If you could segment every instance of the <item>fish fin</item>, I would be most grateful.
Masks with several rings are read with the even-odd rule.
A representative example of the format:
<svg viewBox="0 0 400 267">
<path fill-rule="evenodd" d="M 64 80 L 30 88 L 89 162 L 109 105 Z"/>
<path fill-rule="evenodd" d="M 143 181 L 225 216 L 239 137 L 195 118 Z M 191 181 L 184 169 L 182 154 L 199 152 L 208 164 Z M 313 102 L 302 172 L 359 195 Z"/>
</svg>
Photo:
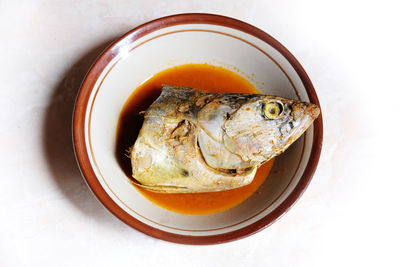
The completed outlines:
<svg viewBox="0 0 400 267">
<path fill-rule="evenodd" d="M 186 193 L 191 192 L 193 191 L 186 187 L 173 186 L 171 185 L 144 185 L 139 182 L 134 178 L 132 178 L 131 181 L 134 185 L 138 186 L 147 190 L 150 191 L 158 193 Z"/>
</svg>

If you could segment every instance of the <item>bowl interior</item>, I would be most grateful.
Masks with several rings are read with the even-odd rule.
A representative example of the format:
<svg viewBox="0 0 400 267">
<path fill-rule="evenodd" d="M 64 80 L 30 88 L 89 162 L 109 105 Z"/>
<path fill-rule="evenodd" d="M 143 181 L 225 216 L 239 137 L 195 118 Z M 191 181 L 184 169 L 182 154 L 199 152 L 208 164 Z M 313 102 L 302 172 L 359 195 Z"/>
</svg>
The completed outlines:
<svg viewBox="0 0 400 267">
<path fill-rule="evenodd" d="M 155 205 L 142 196 L 130 183 L 128 179 L 120 168 L 115 155 L 117 122 L 123 105 L 134 90 L 144 81 L 161 70 L 177 65 L 192 63 L 207 63 L 227 68 L 245 77 L 262 93 L 309 101 L 309 96 L 298 74 L 286 58 L 271 45 L 252 35 L 230 27 L 208 24 L 182 24 L 157 29 L 135 40 L 124 38 L 119 41 L 121 45 L 114 49 L 114 56 L 108 64 L 101 69 L 88 98 L 83 124 L 85 144 L 90 164 L 102 188 L 121 209 L 137 220 L 156 229 L 175 234 L 190 236 L 207 236 L 227 233 L 244 228 L 266 217 L 278 207 L 292 192 L 301 179 L 310 157 L 313 141 L 313 126 L 282 155 L 277 158 L 270 175 L 257 193 L 241 204 L 223 212 L 207 215 L 185 215 L 172 212 Z"/>
</svg>

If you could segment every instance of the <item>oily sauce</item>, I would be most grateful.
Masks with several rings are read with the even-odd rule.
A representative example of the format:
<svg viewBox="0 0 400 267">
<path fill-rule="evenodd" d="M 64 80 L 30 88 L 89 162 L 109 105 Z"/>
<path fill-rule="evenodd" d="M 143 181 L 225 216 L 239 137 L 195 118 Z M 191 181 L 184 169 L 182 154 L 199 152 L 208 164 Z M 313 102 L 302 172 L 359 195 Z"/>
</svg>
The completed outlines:
<svg viewBox="0 0 400 267">
<path fill-rule="evenodd" d="M 143 121 L 143 116 L 140 112 L 146 110 L 155 99 L 160 95 L 162 85 L 182 86 L 195 88 L 211 92 L 259 93 L 246 79 L 229 70 L 219 67 L 207 64 L 188 64 L 173 67 L 156 74 L 146 81 L 135 90 L 129 98 L 122 109 L 118 124 L 117 133 L 117 137 L 116 156 L 121 167 L 127 176 L 131 177 L 132 172 L 130 159 L 128 157 L 129 148 L 133 145 L 140 131 Z M 261 185 L 269 174 L 273 164 L 273 159 L 264 164 L 259 168 L 255 177 L 252 183 L 246 186 L 228 191 L 205 193 L 166 194 L 152 192 L 136 186 L 137 190 L 148 199 L 154 203 L 166 209 L 185 214 L 207 214 L 222 211 L 230 208 L 242 202 L 253 194 Z"/>
</svg>

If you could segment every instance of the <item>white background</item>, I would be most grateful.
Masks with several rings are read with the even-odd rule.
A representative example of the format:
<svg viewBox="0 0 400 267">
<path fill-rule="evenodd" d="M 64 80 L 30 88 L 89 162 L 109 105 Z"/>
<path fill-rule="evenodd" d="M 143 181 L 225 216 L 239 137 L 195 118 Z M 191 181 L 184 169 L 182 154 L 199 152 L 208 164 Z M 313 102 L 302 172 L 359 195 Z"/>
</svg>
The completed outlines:
<svg viewBox="0 0 400 267">
<path fill-rule="evenodd" d="M 399 266 L 400 215 L 399 132 L 400 119 L 399 66 L 400 30 L 399 9 L 394 1 L 261 1 L 195 1 L 191 0 L 173 1 L 105 1 L 12 1 L 0 0 L 0 266 L 272 266 Z M 304 195 L 290 211 L 272 226 L 253 236 L 227 244 L 208 246 L 185 246 L 157 240 L 132 229 L 107 212 L 92 195 L 83 181 L 76 165 L 71 144 L 71 120 L 73 103 L 81 81 L 96 56 L 115 38 L 144 22 L 163 16 L 183 12 L 207 12 L 225 15 L 240 19 L 256 26 L 270 34 L 290 50 L 306 69 L 318 93 L 324 118 L 324 144 L 319 166 L 312 182 Z"/>
</svg>

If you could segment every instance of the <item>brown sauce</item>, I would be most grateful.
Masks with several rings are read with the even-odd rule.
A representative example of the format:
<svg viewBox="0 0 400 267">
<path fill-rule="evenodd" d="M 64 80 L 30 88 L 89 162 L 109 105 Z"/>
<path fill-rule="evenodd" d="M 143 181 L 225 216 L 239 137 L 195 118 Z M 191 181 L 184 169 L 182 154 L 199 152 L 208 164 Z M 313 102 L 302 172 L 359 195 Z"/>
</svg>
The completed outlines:
<svg viewBox="0 0 400 267">
<path fill-rule="evenodd" d="M 191 87 L 211 92 L 259 93 L 246 79 L 239 75 L 222 67 L 218 67 L 207 64 L 188 64 L 167 69 L 155 75 L 146 81 L 135 90 L 129 98 L 122 109 L 118 124 L 117 133 L 117 137 L 116 156 L 121 167 L 127 176 L 131 178 L 131 165 L 130 160 L 127 155 L 129 148 L 134 144 L 143 123 L 143 116 L 138 113 L 147 109 L 148 107 L 160 94 L 162 85 L 169 85 Z M 252 183 L 243 187 L 231 190 L 219 192 L 188 194 L 167 194 L 151 192 L 142 188 L 136 187 L 139 192 L 152 202 L 166 209 L 185 214 L 207 214 L 222 211 L 230 208 L 242 202 L 252 195 L 262 184 L 268 175 L 273 165 L 273 160 L 271 160 L 260 167 Z"/>
</svg>

